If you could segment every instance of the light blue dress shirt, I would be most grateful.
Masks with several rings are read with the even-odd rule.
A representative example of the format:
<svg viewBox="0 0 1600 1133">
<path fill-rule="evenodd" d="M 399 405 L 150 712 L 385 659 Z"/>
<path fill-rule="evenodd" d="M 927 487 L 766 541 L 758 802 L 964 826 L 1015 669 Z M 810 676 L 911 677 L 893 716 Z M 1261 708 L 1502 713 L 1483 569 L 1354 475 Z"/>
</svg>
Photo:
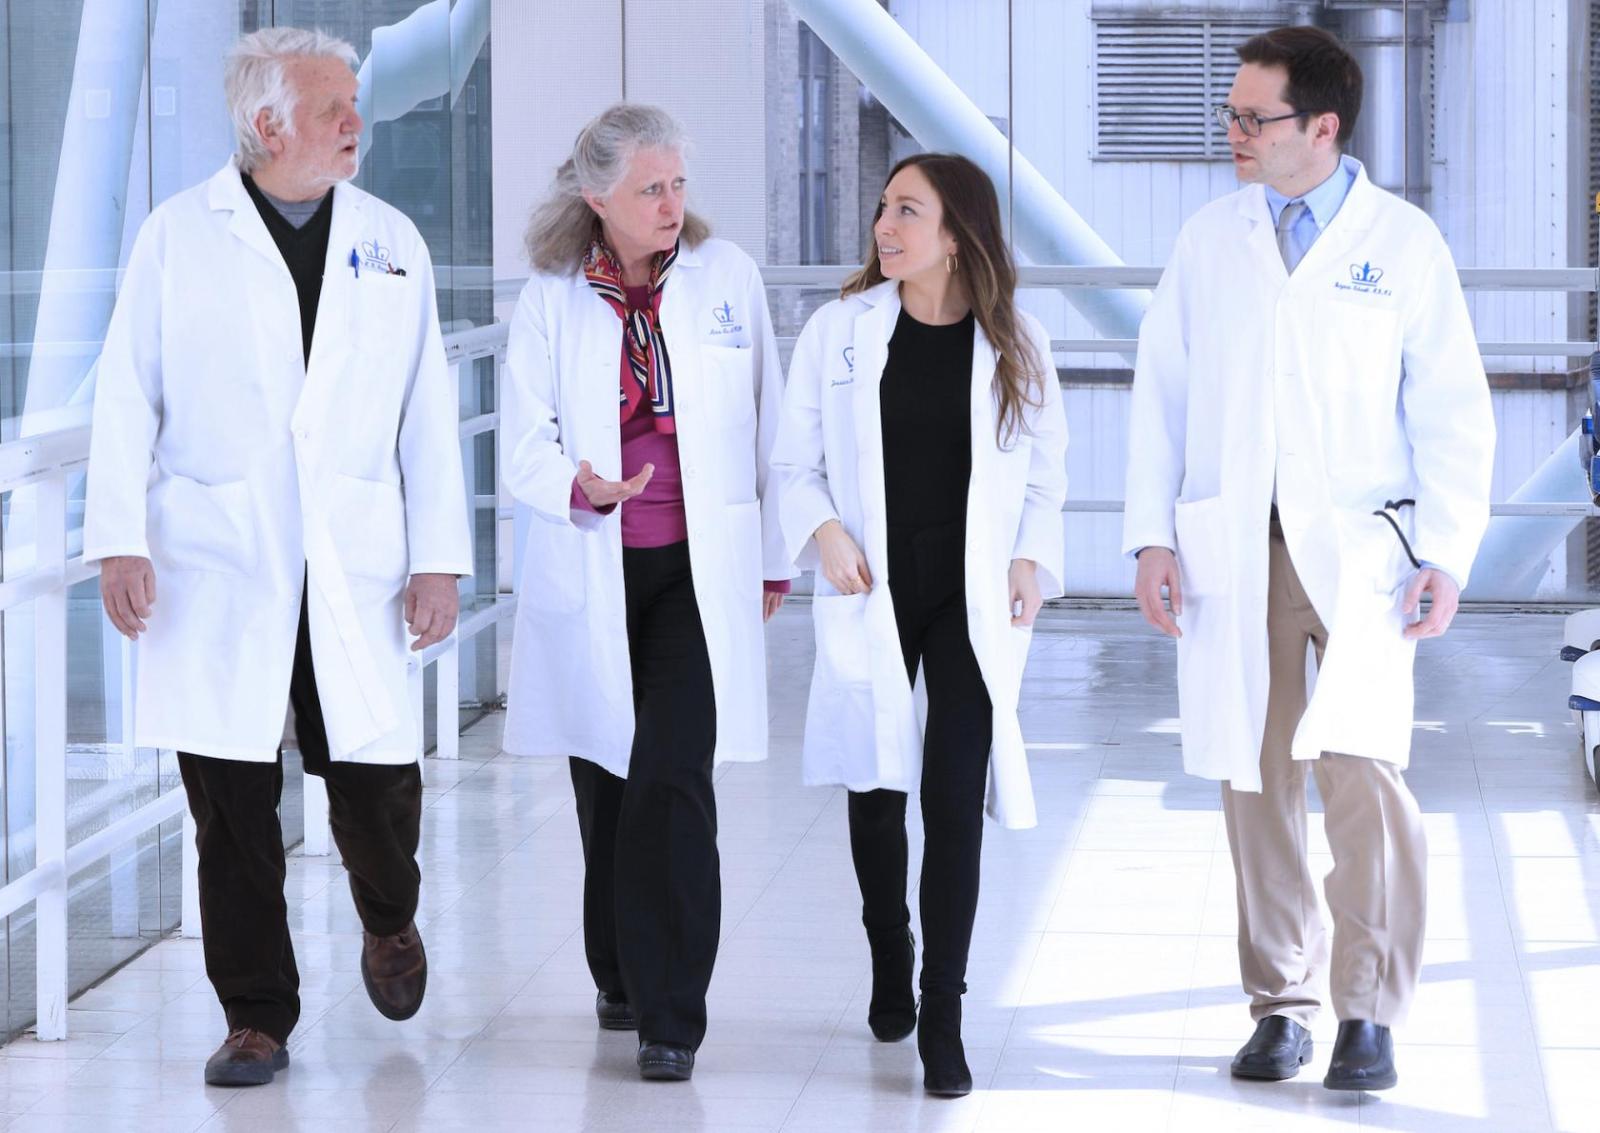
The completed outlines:
<svg viewBox="0 0 1600 1133">
<path fill-rule="evenodd" d="M 1273 224 L 1277 227 L 1284 209 L 1294 200 L 1302 200 L 1307 208 L 1289 234 L 1290 260 L 1297 265 L 1341 208 L 1356 180 L 1361 166 L 1355 159 L 1343 154 L 1337 169 L 1325 181 L 1299 198 L 1289 198 L 1270 186 L 1264 186 Z"/>
</svg>

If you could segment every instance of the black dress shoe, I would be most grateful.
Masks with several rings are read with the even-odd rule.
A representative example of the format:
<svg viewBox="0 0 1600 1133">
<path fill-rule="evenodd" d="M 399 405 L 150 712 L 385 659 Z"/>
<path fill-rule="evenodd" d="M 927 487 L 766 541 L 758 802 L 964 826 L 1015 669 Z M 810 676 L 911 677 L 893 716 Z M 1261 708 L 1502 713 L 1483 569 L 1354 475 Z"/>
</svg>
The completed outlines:
<svg viewBox="0 0 1600 1133">
<path fill-rule="evenodd" d="M 631 1005 L 624 995 L 602 991 L 597 991 L 595 1009 L 599 1025 L 602 1029 L 613 1030 L 637 1030 L 637 1018 Z"/>
<path fill-rule="evenodd" d="M 961 1097 L 970 1093 L 973 1086 L 972 1076 L 966 1061 L 960 1032 L 961 1018 L 961 999 L 959 995 L 925 993 L 922 1000 L 917 1037 L 918 1052 L 925 1069 L 925 1092 L 938 1097 Z"/>
<path fill-rule="evenodd" d="M 915 939 L 908 927 L 902 926 L 885 932 L 868 931 L 872 957 L 872 992 L 868 1016 L 869 1027 L 877 1041 L 897 1042 L 908 1036 L 917 1026 L 917 1008 L 912 982 L 915 959 Z"/>
<path fill-rule="evenodd" d="M 1340 1021 L 1329 1069 L 1323 1083 L 1327 1089 L 1350 1091 L 1387 1089 L 1397 1085 L 1398 1078 L 1394 1062 L 1393 1042 L 1389 1027 L 1360 1020 Z"/>
<path fill-rule="evenodd" d="M 642 1079 L 656 1081 L 686 1081 L 691 1078 L 695 1059 L 694 1051 L 683 1045 L 643 1039 L 640 1044 L 637 1062 Z"/>
<path fill-rule="evenodd" d="M 1312 1059 L 1313 1043 L 1310 1032 L 1298 1023 L 1281 1015 L 1271 1015 L 1260 1020 L 1252 1037 L 1237 1053 L 1231 1064 L 1231 1073 L 1233 1077 L 1260 1080 L 1285 1080 L 1297 1076 L 1302 1065 Z"/>
</svg>

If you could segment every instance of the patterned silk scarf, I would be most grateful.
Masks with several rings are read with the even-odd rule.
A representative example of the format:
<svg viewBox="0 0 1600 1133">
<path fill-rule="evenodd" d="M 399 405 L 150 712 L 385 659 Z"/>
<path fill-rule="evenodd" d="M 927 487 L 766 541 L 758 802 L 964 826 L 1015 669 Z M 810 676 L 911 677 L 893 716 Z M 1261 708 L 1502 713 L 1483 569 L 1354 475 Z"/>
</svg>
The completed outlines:
<svg viewBox="0 0 1600 1133">
<path fill-rule="evenodd" d="M 619 406 L 624 407 L 624 419 L 632 416 L 641 400 L 648 398 L 654 414 L 654 427 L 657 433 L 675 434 L 675 409 L 670 360 L 659 320 L 659 313 L 663 289 L 678 255 L 678 246 L 655 257 L 649 288 L 649 303 L 641 309 L 630 309 L 620 264 L 602 241 L 595 239 L 585 257 L 582 269 L 589 284 L 612 308 L 624 324 L 624 339 L 633 381 L 621 383 Z"/>
</svg>

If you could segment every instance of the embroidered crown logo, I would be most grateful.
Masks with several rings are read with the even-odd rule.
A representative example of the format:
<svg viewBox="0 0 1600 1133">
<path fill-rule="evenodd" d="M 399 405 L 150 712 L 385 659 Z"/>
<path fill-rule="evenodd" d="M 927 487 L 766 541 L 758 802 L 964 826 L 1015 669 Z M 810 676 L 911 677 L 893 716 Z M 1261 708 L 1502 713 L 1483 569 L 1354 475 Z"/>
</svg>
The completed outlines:
<svg viewBox="0 0 1600 1133">
<path fill-rule="evenodd" d="M 1383 278 L 1384 272 L 1382 268 L 1375 268 L 1369 263 L 1363 263 L 1358 265 L 1352 264 L 1350 268 L 1350 277 L 1352 282 L 1370 285 L 1375 285 Z"/>
</svg>

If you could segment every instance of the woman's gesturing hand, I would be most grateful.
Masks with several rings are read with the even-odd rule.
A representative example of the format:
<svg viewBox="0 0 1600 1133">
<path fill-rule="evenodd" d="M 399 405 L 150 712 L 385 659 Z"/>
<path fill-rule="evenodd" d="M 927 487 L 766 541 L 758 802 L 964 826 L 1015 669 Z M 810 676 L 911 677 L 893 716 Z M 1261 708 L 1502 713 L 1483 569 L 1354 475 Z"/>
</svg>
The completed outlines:
<svg viewBox="0 0 1600 1133">
<path fill-rule="evenodd" d="M 599 509 L 610 507 L 638 495 L 646 486 L 653 475 L 653 464 L 646 463 L 637 475 L 627 480 L 619 481 L 609 481 L 597 476 L 588 460 L 579 461 L 576 483 L 592 507 Z"/>
</svg>

